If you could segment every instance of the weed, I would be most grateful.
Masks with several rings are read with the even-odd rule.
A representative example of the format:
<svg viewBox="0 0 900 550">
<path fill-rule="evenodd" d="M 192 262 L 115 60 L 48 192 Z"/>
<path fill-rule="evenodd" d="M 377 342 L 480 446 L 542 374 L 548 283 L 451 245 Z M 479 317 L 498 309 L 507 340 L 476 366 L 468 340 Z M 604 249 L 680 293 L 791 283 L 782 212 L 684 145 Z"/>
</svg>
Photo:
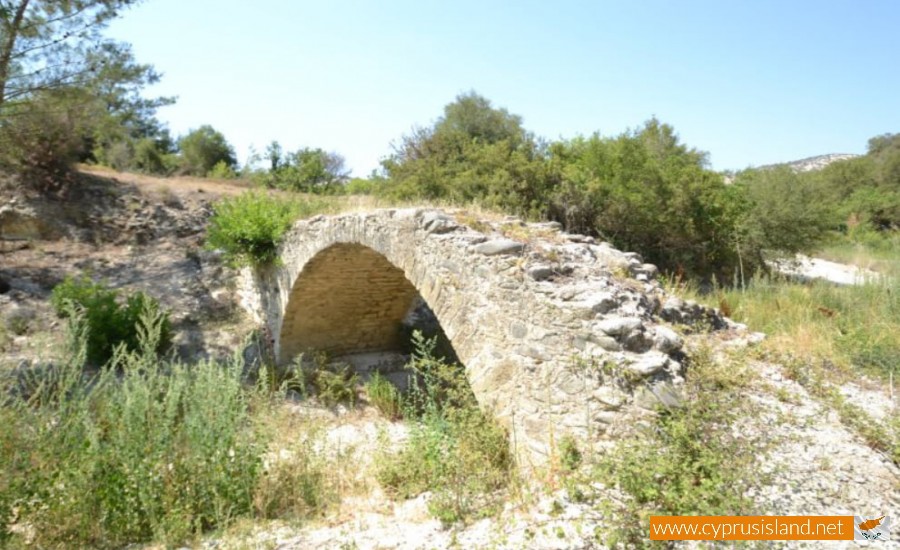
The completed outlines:
<svg viewBox="0 0 900 550">
<path fill-rule="evenodd" d="M 27 403 L 15 399 L 0 406 L 0 463 L 0 532 L 12 523 L 31 526 L 36 547 L 120 547 L 129 543 L 154 540 L 173 545 L 250 512 L 265 442 L 251 427 L 251 404 L 256 398 L 241 387 L 241 364 L 236 360 L 224 365 L 208 362 L 191 365 L 160 362 L 155 353 L 163 328 L 163 314 L 144 308 L 138 345 L 134 350 L 118 347 L 111 361 L 90 381 L 81 375 L 89 344 L 87 320 L 78 314 L 71 319 L 71 346 L 69 356 L 42 382 Z M 263 414 L 265 400 L 253 406 Z"/>
<path fill-rule="evenodd" d="M 402 418 L 402 397 L 400 392 L 396 386 L 376 371 L 364 385 L 368 402 L 377 409 L 382 415 L 391 420 L 396 420 Z"/>
<path fill-rule="evenodd" d="M 474 215 L 465 211 L 460 211 L 455 214 L 456 221 L 462 225 L 464 225 L 476 231 L 483 233 L 492 233 L 493 231 L 491 224 L 478 218 Z"/>
<path fill-rule="evenodd" d="M 323 405 L 330 407 L 337 405 L 353 406 L 356 402 L 357 397 L 356 392 L 359 385 L 359 376 L 354 368 L 347 364 L 331 362 L 325 352 L 314 352 L 310 354 L 310 360 L 306 360 L 303 355 L 297 356 L 289 368 L 276 374 L 277 385 L 288 384 L 288 389 L 293 390 L 303 396 L 314 394 Z"/>
<path fill-rule="evenodd" d="M 491 514 L 499 509 L 501 494 L 509 482 L 512 462 L 507 435 L 490 417 L 479 409 L 461 368 L 434 357 L 435 339 L 426 340 L 416 331 L 414 338 L 416 352 L 408 367 L 419 375 L 420 382 L 412 385 L 404 406 L 404 416 L 414 421 L 406 446 L 396 452 L 387 452 L 378 457 L 376 476 L 379 482 L 397 497 L 408 498 L 429 490 L 433 493 L 428 505 L 431 514 L 445 524 Z"/>
<path fill-rule="evenodd" d="M 256 515 L 261 518 L 270 519 L 301 519 L 319 515 L 333 502 L 339 498 L 338 492 L 332 483 L 332 479 L 328 474 L 329 469 L 328 458 L 322 452 L 324 432 L 306 426 L 288 447 L 269 452 L 263 460 L 262 469 L 264 475 L 260 476 L 253 495 L 253 504 Z"/>
<path fill-rule="evenodd" d="M 330 407 L 340 404 L 351 406 L 355 404 L 357 398 L 356 389 L 359 384 L 359 377 L 351 366 L 344 364 L 338 364 L 316 369 L 308 384 L 315 389 L 317 398 L 325 405 Z"/>
<path fill-rule="evenodd" d="M 632 497 L 620 514 L 632 519 L 612 533 L 613 539 L 643 544 L 649 515 L 734 515 L 749 512 L 752 502 L 744 496 L 753 483 L 761 483 L 760 477 L 755 474 L 755 458 L 760 446 L 758 441 L 736 436 L 732 425 L 748 414 L 750 405 L 738 398 L 746 381 L 730 372 L 741 368 L 728 363 L 719 365 L 708 351 L 701 350 L 691 359 L 685 391 L 688 396 L 683 407 L 662 411 L 656 423 L 637 437 L 621 441 L 611 452 L 599 460 L 592 475 L 607 485 L 617 487 Z"/>
<path fill-rule="evenodd" d="M 53 289 L 51 303 L 60 317 L 70 317 L 75 310 L 82 311 L 88 328 L 86 353 L 88 360 L 97 365 L 102 364 L 111 359 L 117 346 L 122 345 L 129 351 L 137 350 L 140 344 L 139 339 L 142 328 L 139 323 L 141 316 L 147 313 L 160 318 L 159 337 L 155 342 L 157 353 L 168 348 L 171 342 L 172 331 L 167 312 L 162 311 L 157 300 L 141 292 L 136 292 L 127 296 L 122 304 L 118 292 L 101 283 L 95 283 L 85 276 L 79 279 L 68 277 Z"/>
<path fill-rule="evenodd" d="M 578 469 L 582 462 L 582 454 L 575 439 L 571 435 L 567 435 L 560 439 L 558 451 L 560 459 L 560 464 L 565 471 L 572 472 Z"/>
</svg>

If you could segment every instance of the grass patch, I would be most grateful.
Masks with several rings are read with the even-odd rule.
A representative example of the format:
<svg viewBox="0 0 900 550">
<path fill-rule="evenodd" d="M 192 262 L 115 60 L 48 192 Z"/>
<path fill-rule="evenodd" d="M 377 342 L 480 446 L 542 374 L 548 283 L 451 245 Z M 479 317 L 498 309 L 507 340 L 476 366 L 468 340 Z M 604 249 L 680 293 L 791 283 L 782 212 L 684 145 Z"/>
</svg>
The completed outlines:
<svg viewBox="0 0 900 550">
<path fill-rule="evenodd" d="M 811 362 L 829 360 L 849 374 L 855 370 L 886 380 L 900 377 L 897 359 L 900 355 L 900 279 L 889 278 L 863 285 L 841 286 L 822 281 L 801 283 L 778 276 L 757 274 L 742 288 L 717 288 L 703 296 L 688 285 L 678 285 L 676 293 L 689 295 L 714 307 L 727 308 L 734 320 L 747 324 L 752 330 L 765 332 L 768 336 L 762 349 L 782 355 L 799 356 Z"/>
<path fill-rule="evenodd" d="M 364 385 L 366 396 L 369 403 L 373 406 L 386 418 L 390 420 L 397 420 L 402 418 L 402 395 L 398 388 L 378 372 L 375 372 Z"/>
<path fill-rule="evenodd" d="M 888 276 L 900 277 L 900 230 L 886 231 L 876 231 L 859 226 L 850 231 L 847 235 L 839 235 L 834 238 L 826 245 L 816 252 L 814 256 L 841 263 L 850 264 L 869 269 Z"/>
<path fill-rule="evenodd" d="M 498 511 L 511 478 L 513 466 L 507 434 L 489 415 L 481 411 L 469 386 L 462 368 L 435 357 L 436 339 L 427 340 L 416 331 L 413 337 L 416 351 L 408 367 L 418 375 L 418 383 L 414 383 L 403 401 L 403 415 L 412 421 L 410 437 L 404 447 L 396 452 L 386 452 L 376 458 L 376 477 L 381 485 L 397 498 L 410 498 L 427 491 L 433 492 L 428 504 L 429 512 L 442 522 L 449 523 L 487 516 Z"/>
<path fill-rule="evenodd" d="M 203 532 L 228 526 L 235 518 L 304 517 L 319 514 L 332 500 L 330 469 L 314 446 L 315 434 L 301 431 L 292 435 L 295 442 L 277 461 L 268 460 L 271 443 L 279 431 L 271 421 L 284 399 L 284 389 L 271 392 L 263 375 L 256 386 L 247 387 L 242 380 L 243 366 L 238 358 L 224 364 L 206 361 L 191 365 L 159 359 L 154 350 L 160 337 L 161 315 L 145 312 L 140 320 L 138 349 L 118 348 L 111 361 L 89 377 L 85 372 L 88 325 L 82 316 L 73 317 L 69 356 L 44 372 L 26 401 L 2 388 L 0 409 L 0 546 L 119 548 L 134 543 L 154 541 L 171 547 L 192 540 Z"/>
</svg>

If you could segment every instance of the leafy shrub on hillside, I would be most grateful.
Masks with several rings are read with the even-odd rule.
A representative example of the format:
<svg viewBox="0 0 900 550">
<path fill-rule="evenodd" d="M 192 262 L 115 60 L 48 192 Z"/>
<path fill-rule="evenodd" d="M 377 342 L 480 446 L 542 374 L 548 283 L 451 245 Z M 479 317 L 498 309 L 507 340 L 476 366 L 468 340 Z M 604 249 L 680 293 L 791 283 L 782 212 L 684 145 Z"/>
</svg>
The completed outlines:
<svg viewBox="0 0 900 550">
<path fill-rule="evenodd" d="M 394 200 L 426 199 L 465 203 L 475 202 L 526 216 L 537 217 L 545 211 L 547 191 L 557 180 L 555 170 L 545 162 L 545 147 L 522 127 L 522 118 L 501 108 L 494 108 L 490 101 L 474 92 L 469 92 L 458 97 L 444 108 L 444 114 L 431 128 L 419 128 L 403 138 L 393 154 L 381 163 L 389 179 L 378 183 L 378 192 Z"/>
<path fill-rule="evenodd" d="M 267 147 L 266 158 L 270 163 L 270 169 L 261 179 L 266 186 L 290 191 L 305 192 L 320 194 L 341 194 L 349 177 L 350 171 L 346 169 L 344 157 L 334 152 L 329 152 L 319 148 L 302 148 L 294 152 L 285 153 L 277 141 Z"/>
<path fill-rule="evenodd" d="M 822 241 L 828 230 L 837 227 L 839 220 L 834 216 L 833 204 L 823 198 L 821 190 L 812 179 L 787 167 L 776 167 L 763 170 L 748 170 L 738 174 L 733 185 L 736 190 L 742 193 L 745 203 L 738 219 L 739 242 L 742 246 L 742 253 L 753 262 L 747 264 L 753 268 L 762 266 L 762 254 L 765 249 L 791 253 L 807 250 Z"/>
<path fill-rule="evenodd" d="M 69 277 L 53 289 L 51 302 L 60 317 L 68 317 L 74 309 L 83 313 L 88 329 L 86 337 L 86 351 L 88 360 L 95 364 L 103 364 L 111 358 L 116 347 L 123 344 L 127 350 L 137 350 L 139 345 L 140 323 L 141 316 L 147 314 L 160 317 L 160 336 L 155 342 L 156 346 L 155 351 L 159 352 L 168 348 L 171 342 L 172 331 L 167 312 L 162 311 L 157 300 L 141 292 L 136 292 L 126 297 L 123 304 L 119 297 L 119 293 L 100 283 L 95 283 L 85 276 L 79 279 Z"/>
<path fill-rule="evenodd" d="M 317 201 L 306 201 L 294 198 L 277 197 L 262 193 L 248 192 L 233 198 L 227 198 L 213 205 L 214 212 L 209 223 L 207 235 L 207 247 L 215 249 L 223 249 L 227 262 L 237 266 L 247 265 L 260 266 L 275 262 L 277 258 L 277 249 L 284 234 L 297 219 L 325 209 L 327 204 Z"/>
</svg>

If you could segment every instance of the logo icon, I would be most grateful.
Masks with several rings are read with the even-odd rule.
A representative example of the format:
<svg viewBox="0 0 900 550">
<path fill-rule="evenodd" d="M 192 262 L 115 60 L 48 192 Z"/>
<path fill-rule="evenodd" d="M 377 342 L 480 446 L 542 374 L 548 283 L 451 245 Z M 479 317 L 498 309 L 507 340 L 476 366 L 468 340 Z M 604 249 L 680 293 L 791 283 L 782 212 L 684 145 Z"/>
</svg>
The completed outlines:
<svg viewBox="0 0 900 550">
<path fill-rule="evenodd" d="M 867 518 L 859 516 L 854 516 L 854 540 L 890 540 L 890 532 L 892 525 L 892 516 L 881 515 L 881 517 Z"/>
</svg>

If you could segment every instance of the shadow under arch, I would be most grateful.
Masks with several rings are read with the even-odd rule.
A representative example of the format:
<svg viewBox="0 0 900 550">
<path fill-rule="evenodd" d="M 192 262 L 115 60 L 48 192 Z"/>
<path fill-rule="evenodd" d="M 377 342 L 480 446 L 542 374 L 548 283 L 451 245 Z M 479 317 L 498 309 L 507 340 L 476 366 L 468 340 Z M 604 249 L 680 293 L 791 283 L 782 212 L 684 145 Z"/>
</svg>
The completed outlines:
<svg viewBox="0 0 900 550">
<path fill-rule="evenodd" d="M 402 271 L 382 254 L 364 245 L 356 243 L 335 243 L 321 250 L 306 262 L 290 290 L 279 336 L 280 360 L 284 363 L 309 350 L 321 351 L 335 357 L 374 352 L 395 352 L 408 353 L 410 349 L 410 336 L 413 329 L 421 329 L 426 336 L 438 337 L 438 351 L 449 360 L 459 362 L 450 340 L 444 334 L 441 325 L 418 290 Z"/>
</svg>

